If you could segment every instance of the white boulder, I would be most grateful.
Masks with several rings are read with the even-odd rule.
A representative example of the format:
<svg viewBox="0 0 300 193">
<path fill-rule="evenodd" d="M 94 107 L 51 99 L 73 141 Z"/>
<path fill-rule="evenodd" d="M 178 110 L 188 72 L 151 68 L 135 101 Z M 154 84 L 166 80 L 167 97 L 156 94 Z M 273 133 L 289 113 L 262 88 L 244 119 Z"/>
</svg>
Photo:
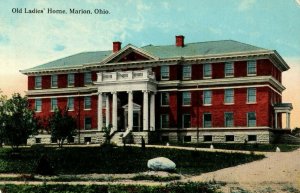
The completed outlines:
<svg viewBox="0 0 300 193">
<path fill-rule="evenodd" d="M 167 158 L 163 157 L 159 157 L 152 159 L 148 160 L 147 167 L 150 169 L 154 170 L 165 171 L 174 170 L 176 168 L 176 164 L 174 162 Z"/>
</svg>

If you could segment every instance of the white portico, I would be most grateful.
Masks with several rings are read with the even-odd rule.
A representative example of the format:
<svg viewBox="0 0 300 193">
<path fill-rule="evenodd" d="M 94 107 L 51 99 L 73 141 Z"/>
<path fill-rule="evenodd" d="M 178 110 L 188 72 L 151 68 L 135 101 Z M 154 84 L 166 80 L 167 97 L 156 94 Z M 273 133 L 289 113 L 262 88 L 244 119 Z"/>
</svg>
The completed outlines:
<svg viewBox="0 0 300 193">
<path fill-rule="evenodd" d="M 97 82 L 94 83 L 98 86 L 98 130 L 101 131 L 103 126 L 103 108 L 102 104 L 103 100 L 103 95 L 112 95 L 112 120 L 110 123 L 110 97 L 106 97 L 106 126 L 112 123 L 112 131 L 117 131 L 118 127 L 118 119 L 120 115 L 118 115 L 118 93 L 127 93 L 128 98 L 128 102 L 126 106 L 128 113 L 127 120 L 125 120 L 126 124 L 124 129 L 128 129 L 130 132 L 133 128 L 133 122 L 134 104 L 133 99 L 134 93 L 139 92 L 143 92 L 143 131 L 149 131 L 149 113 L 150 115 L 150 126 L 151 130 L 155 130 L 155 94 L 157 90 L 157 84 L 154 73 L 150 70 L 139 70 L 137 71 L 130 71 L 108 72 L 99 72 L 97 75 Z M 149 111 L 149 96 L 150 98 L 150 114 Z"/>
</svg>

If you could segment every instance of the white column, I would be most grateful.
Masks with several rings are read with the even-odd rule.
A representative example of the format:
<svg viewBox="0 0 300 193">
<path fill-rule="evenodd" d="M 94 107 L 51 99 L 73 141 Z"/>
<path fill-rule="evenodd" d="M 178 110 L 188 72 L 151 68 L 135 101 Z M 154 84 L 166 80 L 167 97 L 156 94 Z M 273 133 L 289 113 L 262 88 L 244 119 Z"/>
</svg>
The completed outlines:
<svg viewBox="0 0 300 193">
<path fill-rule="evenodd" d="M 148 120 L 149 114 L 149 106 L 148 95 L 148 91 L 143 91 L 143 99 L 144 97 L 143 104 L 143 130 L 145 131 L 149 130 L 149 118 Z"/>
<path fill-rule="evenodd" d="M 117 131 L 117 126 L 118 128 L 117 121 L 117 92 L 113 92 L 112 95 L 113 93 L 113 102 L 112 106 L 113 104 L 112 115 L 112 120 L 113 130 Z"/>
<path fill-rule="evenodd" d="M 106 127 L 108 127 L 110 123 L 110 105 L 109 98 L 109 94 L 106 94 Z"/>
<path fill-rule="evenodd" d="M 132 91 L 128 91 L 128 126 L 129 130 L 132 130 L 133 128 L 133 93 Z"/>
<path fill-rule="evenodd" d="M 288 112 L 286 116 L 286 120 L 287 118 L 286 122 L 287 120 L 287 128 L 290 129 L 290 113 Z"/>
<path fill-rule="evenodd" d="M 155 129 L 155 93 L 151 93 L 150 104 L 150 127 L 153 132 Z"/>
<path fill-rule="evenodd" d="M 278 122 L 277 117 L 277 112 L 275 110 L 275 129 L 277 129 L 278 125 L 277 127 Z"/>
<path fill-rule="evenodd" d="M 101 131 L 103 126 L 103 120 L 102 107 L 103 109 L 102 105 L 103 97 L 101 92 L 99 92 L 98 95 L 98 131 Z"/>
</svg>

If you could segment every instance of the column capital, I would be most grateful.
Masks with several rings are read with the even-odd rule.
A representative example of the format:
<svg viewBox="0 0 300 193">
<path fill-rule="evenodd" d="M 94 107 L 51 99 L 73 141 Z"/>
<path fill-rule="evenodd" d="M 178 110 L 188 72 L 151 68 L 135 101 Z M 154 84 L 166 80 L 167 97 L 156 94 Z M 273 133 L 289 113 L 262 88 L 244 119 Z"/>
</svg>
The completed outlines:
<svg viewBox="0 0 300 193">
<path fill-rule="evenodd" d="M 112 94 L 117 94 L 117 91 L 113 91 L 113 92 L 110 93 Z"/>
<path fill-rule="evenodd" d="M 148 90 L 142 90 L 143 93 L 150 93 L 150 91 Z"/>
<path fill-rule="evenodd" d="M 133 93 L 133 91 L 127 91 L 127 93 Z"/>
<path fill-rule="evenodd" d="M 103 94 L 103 92 L 97 92 L 97 95 L 99 95 Z"/>
</svg>

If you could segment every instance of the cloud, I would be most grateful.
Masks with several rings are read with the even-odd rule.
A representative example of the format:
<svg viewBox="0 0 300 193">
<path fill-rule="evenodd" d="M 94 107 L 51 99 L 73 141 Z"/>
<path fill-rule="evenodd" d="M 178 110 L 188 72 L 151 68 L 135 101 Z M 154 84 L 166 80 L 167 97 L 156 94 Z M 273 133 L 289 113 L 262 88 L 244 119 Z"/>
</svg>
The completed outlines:
<svg viewBox="0 0 300 193">
<path fill-rule="evenodd" d="M 251 8 L 256 2 L 256 0 L 243 0 L 239 3 L 238 8 L 238 10 L 241 11 L 245 11 Z"/>
<path fill-rule="evenodd" d="M 55 51 L 61 51 L 65 50 L 65 46 L 60 44 L 56 44 L 53 49 Z"/>
</svg>

